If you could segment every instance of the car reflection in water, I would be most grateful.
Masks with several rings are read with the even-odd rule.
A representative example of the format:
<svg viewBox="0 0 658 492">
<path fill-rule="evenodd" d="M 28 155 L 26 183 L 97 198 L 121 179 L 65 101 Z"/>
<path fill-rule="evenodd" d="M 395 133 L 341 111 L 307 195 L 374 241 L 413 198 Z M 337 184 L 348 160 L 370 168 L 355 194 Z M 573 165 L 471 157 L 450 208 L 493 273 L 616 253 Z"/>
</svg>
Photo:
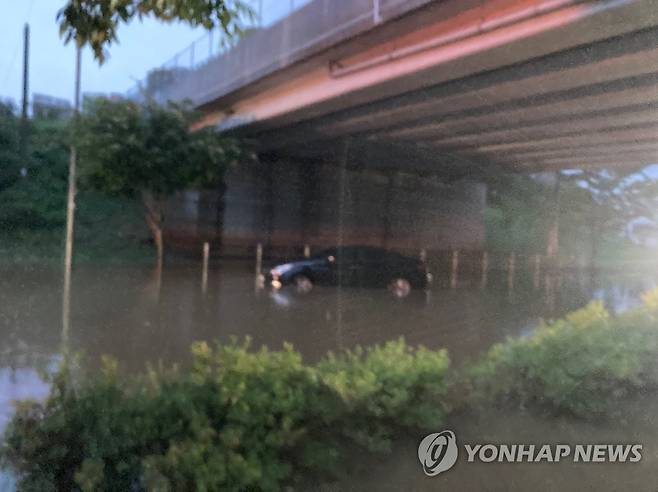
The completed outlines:
<svg viewBox="0 0 658 492">
<path fill-rule="evenodd" d="M 289 291 L 282 290 L 278 289 L 273 289 L 269 294 L 270 299 L 274 302 L 274 304 L 280 308 L 288 308 L 292 306 L 295 301 L 293 294 Z"/>
<path fill-rule="evenodd" d="M 288 285 L 293 286 L 300 293 L 309 293 L 315 284 L 324 285 L 371 287 L 388 288 L 391 293 L 397 297 L 407 297 L 412 289 L 423 289 L 427 287 L 432 278 L 425 263 L 421 260 L 404 256 L 399 253 L 380 248 L 367 246 L 341 246 L 327 249 L 311 257 L 280 262 L 271 266 L 264 278 L 266 284 L 277 290 Z"/>
</svg>

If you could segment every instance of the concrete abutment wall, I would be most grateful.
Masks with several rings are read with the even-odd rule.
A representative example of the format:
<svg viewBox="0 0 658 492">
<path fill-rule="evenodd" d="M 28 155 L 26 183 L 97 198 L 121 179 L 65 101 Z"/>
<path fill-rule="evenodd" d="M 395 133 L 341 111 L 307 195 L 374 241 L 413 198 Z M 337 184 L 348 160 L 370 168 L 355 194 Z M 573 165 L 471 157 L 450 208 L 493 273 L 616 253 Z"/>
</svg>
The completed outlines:
<svg viewBox="0 0 658 492">
<path fill-rule="evenodd" d="M 262 243 L 271 256 L 299 255 L 306 243 L 314 250 L 338 244 L 360 244 L 386 247 L 403 251 L 438 250 L 481 250 L 484 244 L 483 211 L 486 199 L 485 185 L 474 181 L 459 181 L 447 184 L 434 177 L 424 177 L 396 172 L 378 172 L 369 170 L 341 169 L 338 165 L 303 162 L 274 161 L 241 165 L 227 174 L 223 204 L 218 199 L 220 193 L 191 191 L 177 194 L 169 200 L 166 218 L 166 237 L 171 248 L 197 253 L 203 241 L 211 241 L 216 252 L 220 243 L 223 256 L 252 256 L 256 243 Z"/>
</svg>

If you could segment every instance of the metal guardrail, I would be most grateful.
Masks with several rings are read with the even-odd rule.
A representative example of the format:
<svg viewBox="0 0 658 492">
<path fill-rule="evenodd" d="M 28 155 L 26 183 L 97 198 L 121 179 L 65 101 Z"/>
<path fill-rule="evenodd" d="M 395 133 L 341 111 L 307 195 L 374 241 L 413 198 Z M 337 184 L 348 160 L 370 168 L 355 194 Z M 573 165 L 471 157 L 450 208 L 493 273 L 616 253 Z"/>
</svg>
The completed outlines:
<svg viewBox="0 0 658 492">
<path fill-rule="evenodd" d="M 328 47 L 350 35 L 364 31 L 384 20 L 427 3 L 433 0 L 248 0 L 256 15 L 252 25 L 247 26 L 244 36 L 235 43 L 222 43 L 218 32 L 209 32 L 175 55 L 162 65 L 151 71 L 147 77 L 127 93 L 128 97 L 139 99 L 146 94 L 160 102 L 190 100 L 196 107 L 230 92 L 276 70 L 294 62 L 310 52 Z"/>
<path fill-rule="evenodd" d="M 235 43 L 227 42 L 222 32 L 217 29 L 206 33 L 177 53 L 161 65 L 155 68 L 150 72 L 172 72 L 174 75 L 195 70 L 212 59 L 218 57 L 235 48 L 239 42 Z M 243 0 L 246 4 L 250 6 L 255 15 L 251 23 L 245 25 L 246 34 L 255 29 L 262 29 L 272 25 L 312 1 L 313 0 Z M 127 95 L 132 98 L 139 98 L 143 91 L 149 89 L 153 92 L 156 99 L 161 99 L 157 94 L 163 92 L 167 83 L 175 83 L 175 77 L 162 76 L 160 81 L 157 74 L 149 82 L 149 76 L 139 82 L 128 91 Z"/>
</svg>

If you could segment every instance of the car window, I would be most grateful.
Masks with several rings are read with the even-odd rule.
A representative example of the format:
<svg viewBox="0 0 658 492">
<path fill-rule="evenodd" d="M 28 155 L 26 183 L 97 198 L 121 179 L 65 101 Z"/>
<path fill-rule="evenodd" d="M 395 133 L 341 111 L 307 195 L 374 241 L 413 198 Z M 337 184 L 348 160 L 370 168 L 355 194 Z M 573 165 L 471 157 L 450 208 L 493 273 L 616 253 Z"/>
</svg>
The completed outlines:
<svg viewBox="0 0 658 492">
<path fill-rule="evenodd" d="M 387 252 L 383 249 L 368 247 L 366 247 L 360 250 L 360 258 L 364 261 L 372 263 L 384 263 L 387 259 Z"/>
<path fill-rule="evenodd" d="M 361 251 L 361 247 L 351 246 L 345 246 L 337 248 L 337 257 L 338 261 L 347 262 L 351 263 L 356 262 L 362 259 Z"/>
<path fill-rule="evenodd" d="M 331 256 L 335 257 L 337 254 L 337 249 L 335 248 L 328 248 L 330 249 L 325 249 L 313 255 L 314 258 L 323 259 L 325 259 Z"/>
</svg>

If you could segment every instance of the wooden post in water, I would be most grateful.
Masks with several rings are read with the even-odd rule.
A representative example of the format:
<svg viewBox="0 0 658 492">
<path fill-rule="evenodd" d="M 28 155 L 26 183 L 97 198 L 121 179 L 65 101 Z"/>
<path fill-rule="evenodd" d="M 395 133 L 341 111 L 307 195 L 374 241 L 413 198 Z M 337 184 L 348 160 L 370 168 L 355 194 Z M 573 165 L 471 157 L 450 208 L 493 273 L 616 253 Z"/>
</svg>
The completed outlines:
<svg viewBox="0 0 658 492">
<path fill-rule="evenodd" d="M 262 243 L 258 243 L 256 247 L 255 277 L 254 278 L 254 286 L 256 294 L 260 292 L 264 286 L 264 278 L 262 274 L 263 247 Z"/>
<path fill-rule="evenodd" d="M 311 252 L 310 245 L 306 244 L 304 247 L 303 254 L 305 258 L 310 258 L 311 254 Z"/>
<path fill-rule="evenodd" d="M 507 281 L 509 290 L 513 290 L 514 286 L 515 269 L 516 257 L 513 251 L 508 258 L 508 276 Z"/>
<path fill-rule="evenodd" d="M 459 251 L 455 249 L 452 253 L 451 275 L 450 284 L 453 289 L 457 287 L 458 278 L 459 256 Z"/>
<path fill-rule="evenodd" d="M 258 243 L 256 247 L 256 259 L 255 274 L 257 279 L 259 278 L 262 273 L 262 265 L 263 251 L 263 247 L 262 243 Z"/>
<path fill-rule="evenodd" d="M 539 289 L 540 284 L 541 270 L 541 256 L 540 254 L 536 254 L 534 258 L 534 266 L 533 281 L 533 285 L 535 290 Z"/>
<path fill-rule="evenodd" d="M 426 274 L 427 283 L 425 291 L 426 293 L 426 302 L 429 303 L 430 296 L 430 292 L 429 285 L 433 283 L 434 279 L 433 275 L 429 270 L 427 263 L 427 251 L 425 248 L 421 248 L 419 255 L 419 259 L 423 267 Z"/>
<path fill-rule="evenodd" d="M 204 241 L 203 246 L 203 252 L 202 275 L 202 294 L 206 294 L 207 290 L 208 278 L 208 274 L 209 252 L 209 243 Z"/>
<path fill-rule="evenodd" d="M 481 285 L 480 283 L 481 288 L 485 288 L 487 284 L 488 277 L 489 259 L 487 251 L 483 251 L 481 261 Z"/>
</svg>

